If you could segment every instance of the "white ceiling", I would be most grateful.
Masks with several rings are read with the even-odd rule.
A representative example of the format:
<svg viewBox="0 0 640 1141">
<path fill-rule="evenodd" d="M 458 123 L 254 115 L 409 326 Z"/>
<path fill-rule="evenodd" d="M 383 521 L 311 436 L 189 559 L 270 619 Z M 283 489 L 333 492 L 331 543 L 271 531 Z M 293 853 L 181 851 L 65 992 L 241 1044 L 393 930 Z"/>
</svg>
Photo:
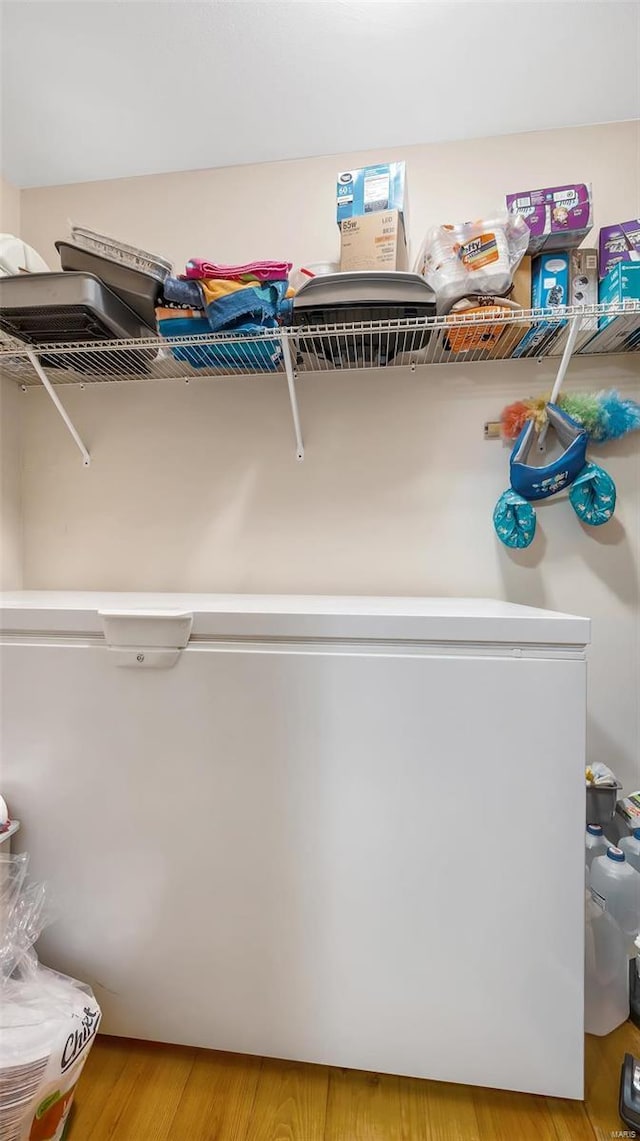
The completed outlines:
<svg viewBox="0 0 640 1141">
<path fill-rule="evenodd" d="M 346 0 L 52 0 L 2 0 L 2 172 L 15 186 L 26 187 L 282 159 L 634 118 L 640 114 L 640 3 L 621 0 L 509 0 L 357 2 Z"/>
</svg>

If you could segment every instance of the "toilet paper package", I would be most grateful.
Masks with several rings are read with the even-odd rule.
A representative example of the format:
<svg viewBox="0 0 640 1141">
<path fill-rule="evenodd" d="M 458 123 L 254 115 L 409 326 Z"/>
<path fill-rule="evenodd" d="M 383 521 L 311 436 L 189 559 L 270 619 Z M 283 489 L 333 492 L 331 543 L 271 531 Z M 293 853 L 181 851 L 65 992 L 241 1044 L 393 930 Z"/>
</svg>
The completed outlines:
<svg viewBox="0 0 640 1141">
<path fill-rule="evenodd" d="M 416 272 L 423 275 L 436 294 L 438 314 L 448 313 L 455 303 L 464 297 L 482 294 L 504 296 L 511 288 L 514 273 L 527 249 L 529 234 L 526 224 L 518 215 L 506 215 L 469 222 L 436 226 L 429 231 L 420 251 L 415 267 Z"/>
<path fill-rule="evenodd" d="M 590 184 L 571 184 L 563 186 L 517 192 L 506 196 L 507 209 L 511 213 L 520 215 L 525 221 L 530 233 L 529 253 L 534 255 L 542 251 L 565 250 L 579 246 L 592 228 L 592 197 Z"/>
</svg>

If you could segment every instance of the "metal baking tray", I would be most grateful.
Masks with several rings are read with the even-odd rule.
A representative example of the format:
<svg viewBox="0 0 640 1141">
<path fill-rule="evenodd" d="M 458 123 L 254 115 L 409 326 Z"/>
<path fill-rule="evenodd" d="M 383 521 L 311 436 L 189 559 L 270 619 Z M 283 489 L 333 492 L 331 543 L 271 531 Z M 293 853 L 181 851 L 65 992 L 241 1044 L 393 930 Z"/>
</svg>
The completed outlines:
<svg viewBox="0 0 640 1141">
<path fill-rule="evenodd" d="M 0 278 L 0 329 L 19 340 L 35 345 L 75 342 L 102 342 L 117 339 L 146 338 L 157 335 L 155 329 L 148 326 L 99 279 L 88 273 L 54 272 L 37 274 L 24 274 Z M 63 354 L 45 355 L 39 359 L 48 367 L 78 367 L 77 362 Z M 119 371 L 126 371 L 129 364 L 126 353 L 114 353 L 114 366 Z"/>
<path fill-rule="evenodd" d="M 163 282 L 167 275 L 172 274 L 172 264 L 164 258 L 114 239 L 79 226 L 71 226 L 71 243 L 98 254 L 112 260 L 157 277 L 159 281 Z"/>
<path fill-rule="evenodd" d="M 162 271 L 165 275 L 159 279 L 157 273 L 152 274 L 64 240 L 55 241 L 60 258 L 63 271 L 69 271 L 93 274 L 105 284 L 149 326 L 155 330 L 155 308 L 162 289 L 162 283 L 169 274 L 170 270 Z"/>
</svg>

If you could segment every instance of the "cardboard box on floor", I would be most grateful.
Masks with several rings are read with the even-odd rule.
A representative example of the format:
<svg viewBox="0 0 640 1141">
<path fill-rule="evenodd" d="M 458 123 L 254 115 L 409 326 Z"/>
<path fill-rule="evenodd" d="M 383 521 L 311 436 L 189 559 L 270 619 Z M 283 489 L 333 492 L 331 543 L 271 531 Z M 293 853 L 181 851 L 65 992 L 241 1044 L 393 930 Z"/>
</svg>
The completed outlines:
<svg viewBox="0 0 640 1141">
<path fill-rule="evenodd" d="M 341 244 L 340 267 L 341 272 L 369 270 L 385 270 L 389 271 L 406 270 L 408 266 L 408 257 L 405 231 L 401 214 L 396 210 L 375 212 L 343 220 L 340 225 Z"/>
<path fill-rule="evenodd" d="M 532 264 L 532 257 L 525 254 L 516 270 L 514 276 L 512 289 L 508 296 L 510 300 L 527 310 L 531 308 L 532 286 L 531 268 Z M 516 346 L 531 326 L 531 322 L 523 321 L 508 324 L 490 354 L 492 358 L 499 359 L 510 353 Z"/>
</svg>

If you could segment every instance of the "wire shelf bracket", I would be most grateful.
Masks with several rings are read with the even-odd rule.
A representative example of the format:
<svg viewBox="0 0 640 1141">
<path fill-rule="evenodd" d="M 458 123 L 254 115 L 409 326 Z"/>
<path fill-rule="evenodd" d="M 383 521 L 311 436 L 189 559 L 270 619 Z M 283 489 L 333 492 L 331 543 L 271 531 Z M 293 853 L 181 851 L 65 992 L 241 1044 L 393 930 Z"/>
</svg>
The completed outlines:
<svg viewBox="0 0 640 1141">
<path fill-rule="evenodd" d="M 50 381 L 37 356 L 34 352 L 28 351 L 26 355 L 30 362 L 33 369 L 39 378 L 81 453 L 84 467 L 89 467 L 91 463 L 90 454 Z"/>
<path fill-rule="evenodd" d="M 295 382 L 296 374 L 293 365 L 288 336 L 283 335 L 281 339 L 283 358 L 286 373 L 289 397 L 293 421 L 296 444 L 296 458 L 300 461 L 304 461 L 304 447 Z"/>
</svg>

